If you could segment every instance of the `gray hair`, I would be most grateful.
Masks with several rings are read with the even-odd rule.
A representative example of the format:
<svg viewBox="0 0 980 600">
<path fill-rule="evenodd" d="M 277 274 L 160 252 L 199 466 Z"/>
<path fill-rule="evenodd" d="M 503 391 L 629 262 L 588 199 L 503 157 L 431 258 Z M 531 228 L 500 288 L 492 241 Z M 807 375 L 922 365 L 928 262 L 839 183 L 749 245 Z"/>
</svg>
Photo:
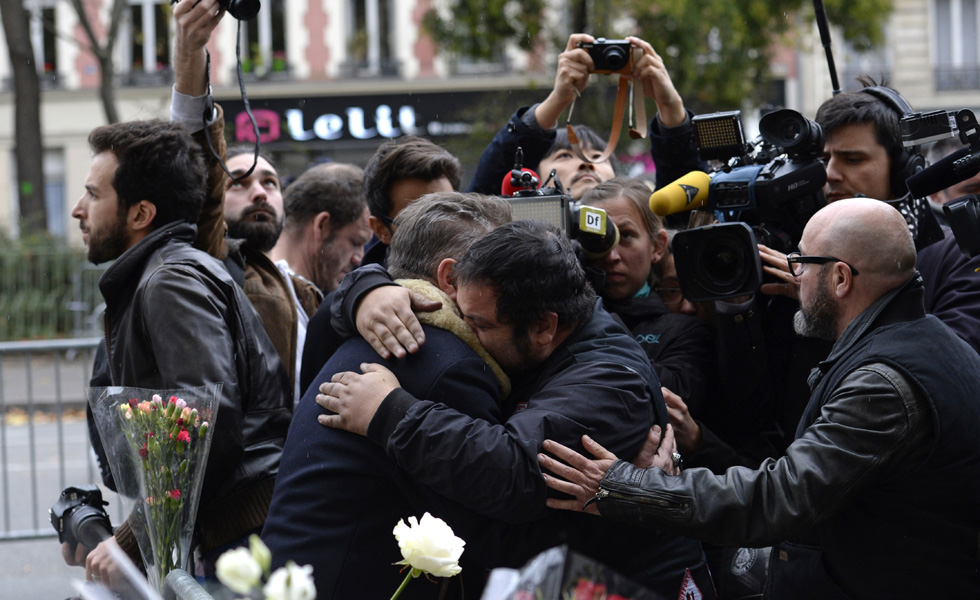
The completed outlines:
<svg viewBox="0 0 980 600">
<path fill-rule="evenodd" d="M 473 243 L 498 226 L 512 220 L 512 207 L 506 200 L 474 193 L 438 192 L 424 196 L 401 211 L 395 221 L 396 227 L 392 240 L 387 265 L 392 278 L 420 278 L 435 282 L 439 263 L 446 258 L 460 259 Z"/>
</svg>

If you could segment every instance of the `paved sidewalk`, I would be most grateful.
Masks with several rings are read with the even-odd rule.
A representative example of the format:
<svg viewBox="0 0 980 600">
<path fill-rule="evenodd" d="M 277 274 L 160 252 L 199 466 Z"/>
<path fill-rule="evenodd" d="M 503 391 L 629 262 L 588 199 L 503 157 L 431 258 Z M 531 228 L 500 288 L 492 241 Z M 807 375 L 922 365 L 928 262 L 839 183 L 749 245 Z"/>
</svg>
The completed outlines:
<svg viewBox="0 0 980 600">
<path fill-rule="evenodd" d="M 72 579 L 84 579 L 84 568 L 67 566 L 61 557 L 59 544 L 57 538 L 53 538 L 11 542 L 13 541 L 0 542 L 0 600 L 62 600 L 76 595 L 71 583 Z"/>
</svg>

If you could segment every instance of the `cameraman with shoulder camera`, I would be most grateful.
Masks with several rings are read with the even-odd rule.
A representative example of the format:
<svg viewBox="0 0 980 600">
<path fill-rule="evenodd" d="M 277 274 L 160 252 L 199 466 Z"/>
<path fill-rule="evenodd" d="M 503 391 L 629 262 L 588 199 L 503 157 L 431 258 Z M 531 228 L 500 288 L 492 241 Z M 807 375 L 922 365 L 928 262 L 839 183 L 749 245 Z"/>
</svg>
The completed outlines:
<svg viewBox="0 0 980 600">
<path fill-rule="evenodd" d="M 581 45 L 595 43 L 595 38 L 587 34 L 578 33 L 570 35 L 565 51 L 559 55 L 554 87 L 545 100 L 532 106 L 518 109 L 508 122 L 496 135 L 482 156 L 468 190 L 489 194 L 500 194 L 501 178 L 513 168 L 517 148 L 523 148 L 525 165 L 536 169 L 543 182 L 554 168 L 567 193 L 577 200 L 589 189 L 615 175 L 613 165 L 608 161 L 596 164 L 583 161 L 573 154 L 564 128 L 558 128 L 559 117 L 585 89 L 596 67 L 589 51 Z M 646 97 L 655 100 L 658 112 L 650 124 L 651 151 L 657 167 L 657 181 L 663 185 L 700 166 L 693 148 L 689 114 L 674 86 L 661 57 L 650 44 L 637 37 L 626 37 L 638 58 L 633 61 L 632 76 Z M 599 155 L 605 146 L 605 141 L 588 127 L 576 126 L 576 131 L 583 142 L 583 152 L 593 157 Z"/>
<path fill-rule="evenodd" d="M 824 194 L 828 202 L 853 197 L 868 197 L 888 201 L 901 210 L 915 236 L 918 253 L 917 266 L 924 282 L 925 312 L 936 316 L 975 349 L 980 349 L 980 277 L 976 276 L 980 258 L 967 259 L 960 251 L 949 228 L 940 231 L 925 203 L 908 198 L 905 180 L 925 164 L 917 149 L 907 150 L 902 146 L 900 118 L 912 110 L 898 92 L 862 78 L 865 88 L 831 97 L 820 106 L 815 119 L 825 134 L 824 155 L 827 177 Z M 777 282 L 764 284 L 753 302 L 741 306 L 718 302 L 718 333 L 724 347 L 735 350 L 720 356 L 721 381 L 734 376 L 737 389 L 750 390 L 757 397 L 755 414 L 772 416 L 785 435 L 773 449 L 778 451 L 789 442 L 810 393 L 805 384 L 808 372 L 828 351 L 822 342 L 792 337 L 789 321 L 798 299 L 799 286 L 787 269 L 784 253 L 760 246 L 764 270 Z M 720 469 L 732 464 L 732 450 L 684 414 L 683 403 L 668 394 L 667 405 L 674 404 L 672 417 L 686 418 L 687 427 L 678 426 L 678 445 L 688 449 L 688 457 L 693 463 L 713 455 L 707 464 Z M 702 433 L 711 439 L 707 444 L 701 442 Z M 722 432 L 726 440 L 733 432 Z"/>
</svg>

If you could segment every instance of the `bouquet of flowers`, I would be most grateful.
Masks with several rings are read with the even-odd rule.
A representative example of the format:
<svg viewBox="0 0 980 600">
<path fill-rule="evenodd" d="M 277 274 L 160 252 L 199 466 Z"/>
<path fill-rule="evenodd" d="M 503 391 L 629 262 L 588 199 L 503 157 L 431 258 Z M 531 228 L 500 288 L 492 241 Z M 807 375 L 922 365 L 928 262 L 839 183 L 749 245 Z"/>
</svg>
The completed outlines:
<svg viewBox="0 0 980 600">
<path fill-rule="evenodd" d="M 113 387 L 90 390 L 90 398 L 96 422 L 120 496 L 132 501 L 132 512 L 128 520 L 137 539 L 149 579 L 160 590 L 167 573 L 176 568 L 186 568 L 195 524 L 198 503 L 217 410 L 221 385 L 217 384 L 184 390 L 158 391 L 135 388 Z"/>
</svg>

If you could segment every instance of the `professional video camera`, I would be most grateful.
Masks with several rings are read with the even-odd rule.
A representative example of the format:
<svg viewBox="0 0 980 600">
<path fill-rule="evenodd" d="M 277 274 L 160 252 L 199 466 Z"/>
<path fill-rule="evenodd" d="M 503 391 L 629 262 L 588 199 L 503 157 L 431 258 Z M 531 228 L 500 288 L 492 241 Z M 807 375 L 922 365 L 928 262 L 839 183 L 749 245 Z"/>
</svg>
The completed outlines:
<svg viewBox="0 0 980 600">
<path fill-rule="evenodd" d="M 980 128 L 975 115 L 969 108 L 953 112 L 938 110 L 925 113 L 911 113 L 904 116 L 901 121 L 903 146 L 908 147 L 958 136 L 966 147 L 957 151 L 908 178 L 907 185 L 913 197 L 923 198 L 977 175 L 980 171 Z M 980 254 L 980 203 L 976 196 L 971 195 L 956 199 L 943 205 L 943 211 L 963 254 L 971 258 Z"/>
<path fill-rule="evenodd" d="M 787 253 L 795 248 L 810 217 L 825 204 L 822 189 L 827 177 L 821 159 L 825 137 L 819 125 L 793 110 L 783 109 L 765 114 L 760 121 L 760 136 L 748 144 L 744 140 L 739 110 L 698 116 L 692 119 L 699 156 L 706 161 L 725 161 L 724 165 L 711 173 L 693 172 L 655 192 L 650 199 L 651 210 L 661 216 L 702 207 L 713 211 L 720 224 L 697 227 L 676 233 L 672 242 L 679 282 L 685 297 L 693 301 L 711 301 L 754 293 L 763 280 L 757 242 Z"/>
<path fill-rule="evenodd" d="M 511 203 L 515 219 L 531 219 L 547 222 L 557 227 L 580 246 L 583 259 L 595 260 L 608 254 L 619 243 L 619 231 L 603 209 L 582 205 L 565 193 L 561 181 L 553 169 L 542 187 L 539 176 L 533 170 L 523 167 L 523 150 L 518 148 L 515 160 L 515 167 L 503 178 L 501 195 Z M 553 187 L 546 186 L 553 181 Z"/>
<path fill-rule="evenodd" d="M 73 548 L 80 542 L 89 549 L 94 549 L 99 543 L 112 536 L 112 529 L 109 517 L 104 508 L 108 503 L 103 501 L 101 492 L 97 486 L 68 487 L 62 492 L 60 498 L 49 510 L 50 520 L 59 537 L 61 543 L 69 543 Z"/>
</svg>

